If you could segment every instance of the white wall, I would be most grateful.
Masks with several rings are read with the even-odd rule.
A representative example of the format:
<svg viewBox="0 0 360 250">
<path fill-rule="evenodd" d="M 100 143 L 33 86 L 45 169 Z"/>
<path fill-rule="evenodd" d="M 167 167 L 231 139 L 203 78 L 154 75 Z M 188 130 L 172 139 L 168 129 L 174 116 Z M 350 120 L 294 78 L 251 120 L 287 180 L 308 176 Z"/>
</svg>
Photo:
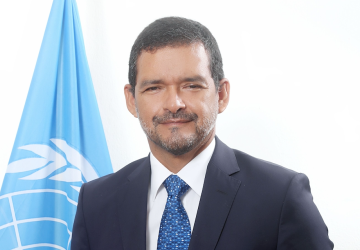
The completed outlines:
<svg viewBox="0 0 360 250">
<path fill-rule="evenodd" d="M 307 174 L 310 179 L 314 199 L 329 229 L 329 233 L 337 250 L 353 250 L 360 249 L 359 235 L 360 231 L 360 189 L 359 185 L 360 119 L 360 73 L 360 6 L 358 1 L 327 0 L 295 1 L 195 1 L 191 0 L 175 1 L 126 1 L 78 0 L 78 4 L 89 63 L 113 166 L 115 171 L 137 158 L 145 156 L 149 151 L 146 140 L 138 123 L 127 111 L 123 95 L 123 85 L 127 83 L 127 66 L 130 49 L 137 35 L 147 24 L 160 17 L 173 15 L 187 17 L 201 22 L 210 29 L 218 41 L 223 57 L 225 74 L 231 83 L 231 102 L 226 112 L 218 117 L 217 135 L 228 145 L 253 155 L 282 165 L 293 170 Z M 9 159 L 45 28 L 52 1 L 48 0 L 1 0 L 0 8 L 0 186 Z"/>
</svg>

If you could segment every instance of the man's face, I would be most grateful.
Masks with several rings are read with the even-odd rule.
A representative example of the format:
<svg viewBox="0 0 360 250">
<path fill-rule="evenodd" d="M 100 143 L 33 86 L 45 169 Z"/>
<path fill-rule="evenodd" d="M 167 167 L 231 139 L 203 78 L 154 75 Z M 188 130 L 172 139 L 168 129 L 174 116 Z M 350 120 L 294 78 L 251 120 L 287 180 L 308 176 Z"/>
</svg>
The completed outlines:
<svg viewBox="0 0 360 250">
<path fill-rule="evenodd" d="M 135 112 L 130 110 L 133 114 L 139 118 L 142 127 L 148 138 L 158 146 L 175 155 L 181 155 L 190 151 L 200 145 L 209 134 L 214 131 L 216 118 L 219 111 L 218 102 L 219 96 L 216 90 L 209 68 L 209 61 L 208 56 L 202 44 L 197 43 L 189 46 L 173 47 L 167 47 L 159 49 L 153 53 L 143 51 L 139 57 L 137 63 L 137 73 L 134 104 L 135 108 Z"/>
</svg>

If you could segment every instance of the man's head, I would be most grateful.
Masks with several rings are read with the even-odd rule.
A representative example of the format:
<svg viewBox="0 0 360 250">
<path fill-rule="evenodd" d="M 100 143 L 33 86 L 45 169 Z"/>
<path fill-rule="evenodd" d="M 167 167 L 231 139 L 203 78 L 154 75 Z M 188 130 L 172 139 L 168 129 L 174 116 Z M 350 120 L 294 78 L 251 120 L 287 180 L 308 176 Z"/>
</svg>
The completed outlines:
<svg viewBox="0 0 360 250">
<path fill-rule="evenodd" d="M 198 22 L 184 18 L 178 17 L 165 17 L 167 18 L 162 18 L 155 21 L 149 25 L 139 34 L 132 47 L 129 62 L 129 70 L 128 74 L 129 82 L 132 87 L 133 93 L 135 89 L 137 72 L 137 60 L 143 51 L 150 52 L 156 52 L 156 50 L 166 47 L 173 47 L 188 46 L 192 44 L 199 43 L 203 44 L 209 58 L 209 68 L 216 87 L 218 88 L 220 80 L 224 78 L 223 66 L 221 54 L 217 42 L 209 30 L 204 26 Z"/>
<path fill-rule="evenodd" d="M 215 134 L 215 125 L 217 114 L 225 110 L 229 99 L 229 81 L 223 77 L 221 57 L 216 41 L 208 30 L 199 23 L 182 18 L 169 17 L 158 20 L 146 27 L 137 39 L 132 49 L 129 67 L 129 84 L 125 86 L 125 93 L 128 109 L 134 116 L 139 118 L 141 125 L 149 140 L 150 146 L 153 144 L 174 155 L 182 155 L 198 147 Z"/>
</svg>

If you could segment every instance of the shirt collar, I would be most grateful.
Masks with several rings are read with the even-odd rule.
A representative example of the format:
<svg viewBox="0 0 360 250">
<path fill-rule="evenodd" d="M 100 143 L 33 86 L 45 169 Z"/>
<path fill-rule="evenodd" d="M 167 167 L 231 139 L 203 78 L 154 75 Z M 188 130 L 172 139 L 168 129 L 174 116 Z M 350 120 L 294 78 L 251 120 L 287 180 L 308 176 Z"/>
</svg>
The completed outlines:
<svg viewBox="0 0 360 250">
<path fill-rule="evenodd" d="M 215 146 L 215 139 L 213 139 L 211 143 L 198 155 L 179 171 L 177 175 L 189 185 L 192 190 L 194 190 L 197 195 L 201 196 L 202 191 L 206 173 L 207 167 L 213 153 Z M 149 195 L 150 201 L 154 201 L 157 195 L 160 188 L 165 180 L 169 176 L 173 173 L 160 163 L 152 153 L 150 153 L 151 175 L 150 189 Z"/>
</svg>

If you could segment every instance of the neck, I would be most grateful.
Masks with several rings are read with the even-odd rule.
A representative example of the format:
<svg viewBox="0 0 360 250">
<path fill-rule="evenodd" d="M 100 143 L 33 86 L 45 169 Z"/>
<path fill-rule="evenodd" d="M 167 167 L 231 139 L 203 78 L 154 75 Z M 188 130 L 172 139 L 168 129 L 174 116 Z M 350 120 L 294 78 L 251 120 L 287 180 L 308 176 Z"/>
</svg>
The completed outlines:
<svg viewBox="0 0 360 250">
<path fill-rule="evenodd" d="M 157 145 L 149 139 L 148 140 L 149 145 L 152 153 L 160 163 L 164 165 L 167 169 L 173 173 L 177 173 L 193 159 L 198 155 L 211 143 L 215 136 L 215 127 L 209 134 L 197 147 L 186 153 L 181 155 L 174 155 L 165 150 Z"/>
</svg>

